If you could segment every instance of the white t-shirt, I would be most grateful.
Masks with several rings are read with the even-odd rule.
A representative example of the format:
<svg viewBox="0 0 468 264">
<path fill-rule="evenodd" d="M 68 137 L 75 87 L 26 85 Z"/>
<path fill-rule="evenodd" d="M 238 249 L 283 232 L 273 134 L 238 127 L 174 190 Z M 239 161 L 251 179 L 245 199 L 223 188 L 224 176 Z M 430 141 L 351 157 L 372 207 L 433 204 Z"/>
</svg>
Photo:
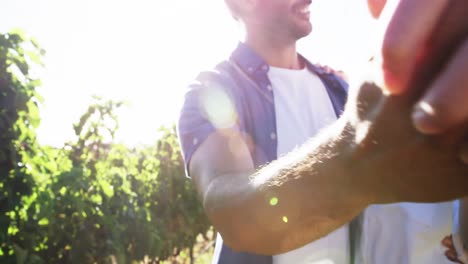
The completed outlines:
<svg viewBox="0 0 468 264">
<path fill-rule="evenodd" d="M 363 218 L 363 230 L 361 244 L 361 259 L 356 263 L 371 264 L 446 264 L 454 264 L 447 259 L 444 253 L 446 249 L 441 244 L 441 240 L 452 232 L 452 222 L 453 202 L 446 202 L 444 203 L 402 203 L 383 205 L 374 205 L 370 206 L 365 210 Z"/>
<path fill-rule="evenodd" d="M 302 70 L 292 70 L 270 67 L 268 74 L 272 86 L 274 97 L 277 132 L 277 151 L 278 157 L 284 156 L 295 148 L 300 146 L 316 134 L 323 128 L 333 123 L 337 118 L 328 94 L 324 85 L 317 75 L 311 72 L 306 68 Z M 349 263 L 349 235 L 348 226 L 346 225 L 324 237 L 300 248 L 280 255 L 273 256 L 273 264 L 345 264 Z"/>
</svg>

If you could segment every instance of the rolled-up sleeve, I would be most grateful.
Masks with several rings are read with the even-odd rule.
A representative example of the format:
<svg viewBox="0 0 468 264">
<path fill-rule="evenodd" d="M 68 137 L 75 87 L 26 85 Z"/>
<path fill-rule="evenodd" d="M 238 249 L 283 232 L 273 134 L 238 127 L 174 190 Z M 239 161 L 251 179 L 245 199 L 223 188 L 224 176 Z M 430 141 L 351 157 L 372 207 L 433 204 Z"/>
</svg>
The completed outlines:
<svg viewBox="0 0 468 264">
<path fill-rule="evenodd" d="M 204 82 L 202 83 L 196 83 L 189 86 L 185 94 L 183 103 L 179 115 L 177 129 L 180 144 L 185 165 L 186 176 L 190 178 L 189 169 L 189 164 L 193 155 L 198 148 L 208 137 L 212 133 L 219 129 L 232 128 L 237 129 L 237 111 L 232 96 L 227 91 L 226 87 L 217 82 Z"/>
</svg>

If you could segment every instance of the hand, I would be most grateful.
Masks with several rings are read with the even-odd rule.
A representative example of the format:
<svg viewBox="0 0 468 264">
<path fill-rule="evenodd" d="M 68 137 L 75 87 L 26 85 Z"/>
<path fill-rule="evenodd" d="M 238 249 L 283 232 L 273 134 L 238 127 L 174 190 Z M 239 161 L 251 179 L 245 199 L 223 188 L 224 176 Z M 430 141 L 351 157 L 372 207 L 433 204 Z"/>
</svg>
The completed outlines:
<svg viewBox="0 0 468 264">
<path fill-rule="evenodd" d="M 440 76 L 441 65 L 451 56 L 448 52 L 454 50 L 453 43 L 460 43 L 460 32 L 464 31 L 461 27 L 463 23 L 452 18 L 461 18 L 456 8 L 466 7 L 467 0 L 434 0 L 424 1 L 424 5 L 415 0 L 401 0 L 387 32 L 383 50 L 385 70 L 398 71 L 398 67 L 405 67 L 412 64 L 417 65 L 408 71 L 398 72 L 395 76 L 407 76 L 404 95 L 400 95 L 396 92 L 388 96 L 383 94 L 376 85 L 365 84 L 351 94 L 345 113 L 350 119 L 356 133 L 356 146 L 351 152 L 356 158 L 353 166 L 364 166 L 363 173 L 368 170 L 374 171 L 375 187 L 380 193 L 375 194 L 385 202 L 417 201 L 424 202 L 444 201 L 464 196 L 468 188 L 466 185 L 468 168 L 455 158 L 460 146 L 463 142 L 468 126 L 465 122 L 453 124 L 447 131 L 436 136 L 422 135 L 412 125 L 411 114 L 417 101 L 431 85 L 434 76 Z M 442 21 L 444 26 L 435 28 L 437 38 L 433 39 L 428 50 L 433 51 L 430 58 L 405 53 L 410 48 L 423 46 L 419 41 L 421 33 L 420 28 L 429 23 L 434 15 L 433 7 L 451 1 L 448 9 L 454 16 L 448 16 Z M 377 160 L 381 163 L 381 168 L 372 168 L 371 163 Z M 366 165 L 358 162 L 367 160 Z M 410 25 L 409 18 L 416 26 Z M 409 63 L 404 59 L 408 56 Z"/>
<path fill-rule="evenodd" d="M 459 260 L 454 246 L 453 241 L 452 235 L 448 235 L 450 236 L 447 236 L 441 241 L 442 245 L 446 247 L 447 249 L 445 252 L 446 257 L 451 261 L 461 264 L 465 264 Z"/>
<path fill-rule="evenodd" d="M 367 0 L 369 10 L 371 14 L 374 18 L 378 18 L 380 15 L 387 1 L 388 0 Z"/>
<path fill-rule="evenodd" d="M 375 192 L 375 203 L 410 202 L 429 202 L 446 201 L 465 196 L 468 190 L 468 167 L 463 164 L 456 158 L 458 149 L 467 131 L 467 126 L 459 126 L 441 135 L 435 136 L 422 135 L 412 125 L 410 114 L 417 96 L 385 95 L 380 88 L 371 83 L 366 83 L 357 88 L 351 87 L 350 97 L 343 118 L 348 121 L 353 140 L 349 144 L 348 152 L 351 157 L 349 167 L 363 177 L 362 182 L 370 185 L 363 187 L 368 191 Z M 417 84 L 426 87 L 427 83 L 418 80 Z M 415 84 L 414 91 L 423 89 Z"/>
<path fill-rule="evenodd" d="M 322 69 L 325 73 L 332 74 L 336 75 L 343 79 L 343 80 L 348 81 L 348 77 L 343 71 L 339 70 L 335 70 L 327 65 L 325 65 L 317 64 L 318 67 Z"/>
<path fill-rule="evenodd" d="M 466 71 L 468 64 L 468 15 L 468 0 L 431 0 L 427 1 L 401 0 L 388 27 L 383 44 L 383 61 L 384 73 L 389 92 L 396 94 L 403 93 L 410 89 L 408 84 L 417 73 L 417 69 L 423 64 L 432 64 L 436 69 L 434 73 L 435 79 L 427 90 L 423 93 L 412 114 L 414 125 L 420 132 L 430 134 L 438 134 L 468 121 L 468 92 L 468 75 Z M 368 0 L 370 10 L 374 16 L 378 17 L 386 1 L 382 0 Z M 468 144 L 462 146 L 461 159 L 468 164 Z"/>
<path fill-rule="evenodd" d="M 431 0 L 431 3 L 411 0 L 402 0 L 388 28 L 383 45 L 383 55 L 385 75 L 389 90 L 394 93 L 401 93 L 408 89 L 408 83 L 419 66 L 424 63 L 432 62 L 438 58 L 433 58 L 434 54 L 444 54 L 442 59 L 435 79 L 418 104 L 413 115 L 413 119 L 417 128 L 422 132 L 432 134 L 440 133 L 456 125 L 468 120 L 468 104 L 465 103 L 468 98 L 468 76 L 465 71 L 468 66 L 468 15 L 468 2 L 464 0 Z M 418 18 L 416 23 L 414 17 Z"/>
</svg>

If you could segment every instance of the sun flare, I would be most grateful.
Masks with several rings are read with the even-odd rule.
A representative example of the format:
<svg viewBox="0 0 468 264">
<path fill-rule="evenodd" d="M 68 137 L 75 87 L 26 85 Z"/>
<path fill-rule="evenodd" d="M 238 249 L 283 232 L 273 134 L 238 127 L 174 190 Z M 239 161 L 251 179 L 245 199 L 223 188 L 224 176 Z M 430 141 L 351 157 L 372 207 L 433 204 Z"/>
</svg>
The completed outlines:
<svg viewBox="0 0 468 264">
<path fill-rule="evenodd" d="M 227 57 L 242 37 L 240 26 L 232 19 L 223 2 L 218 0 L 163 1 L 137 0 L 70 1 L 48 0 L 41 1 L 27 0 L 6 0 L 2 5 L 0 31 L 6 32 L 13 28 L 20 28 L 37 38 L 46 52 L 45 67 L 40 76 L 43 82 L 40 92 L 46 100 L 41 110 L 42 122 L 38 132 L 41 143 L 58 146 L 73 137 L 72 124 L 76 122 L 92 101 L 91 96 L 98 95 L 104 98 L 126 101 L 130 104 L 119 111 L 120 127 L 115 139 L 131 145 L 140 144 L 151 144 L 157 137 L 157 128 L 162 125 L 172 125 L 175 121 L 185 87 L 202 69 L 210 69 L 218 62 Z M 302 40 L 299 45 L 300 52 L 312 61 L 321 63 L 346 72 L 360 61 L 368 59 L 370 46 L 369 36 L 374 29 L 364 1 L 331 0 L 314 2 L 310 8 L 313 31 L 312 35 Z"/>
</svg>

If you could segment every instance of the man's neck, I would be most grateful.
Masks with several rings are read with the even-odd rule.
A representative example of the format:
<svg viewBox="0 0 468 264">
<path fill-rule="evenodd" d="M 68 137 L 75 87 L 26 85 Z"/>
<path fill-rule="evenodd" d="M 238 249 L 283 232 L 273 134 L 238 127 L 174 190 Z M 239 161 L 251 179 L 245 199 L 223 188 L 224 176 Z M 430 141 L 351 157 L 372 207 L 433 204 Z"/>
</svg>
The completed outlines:
<svg viewBox="0 0 468 264">
<path fill-rule="evenodd" d="M 245 42 L 251 48 L 265 60 L 268 65 L 280 68 L 293 69 L 301 69 L 304 67 L 304 63 L 300 59 L 298 54 L 296 50 L 296 41 L 289 41 L 282 39 L 270 34 L 261 34 L 257 32 L 249 32 L 252 34 L 247 34 Z"/>
</svg>

